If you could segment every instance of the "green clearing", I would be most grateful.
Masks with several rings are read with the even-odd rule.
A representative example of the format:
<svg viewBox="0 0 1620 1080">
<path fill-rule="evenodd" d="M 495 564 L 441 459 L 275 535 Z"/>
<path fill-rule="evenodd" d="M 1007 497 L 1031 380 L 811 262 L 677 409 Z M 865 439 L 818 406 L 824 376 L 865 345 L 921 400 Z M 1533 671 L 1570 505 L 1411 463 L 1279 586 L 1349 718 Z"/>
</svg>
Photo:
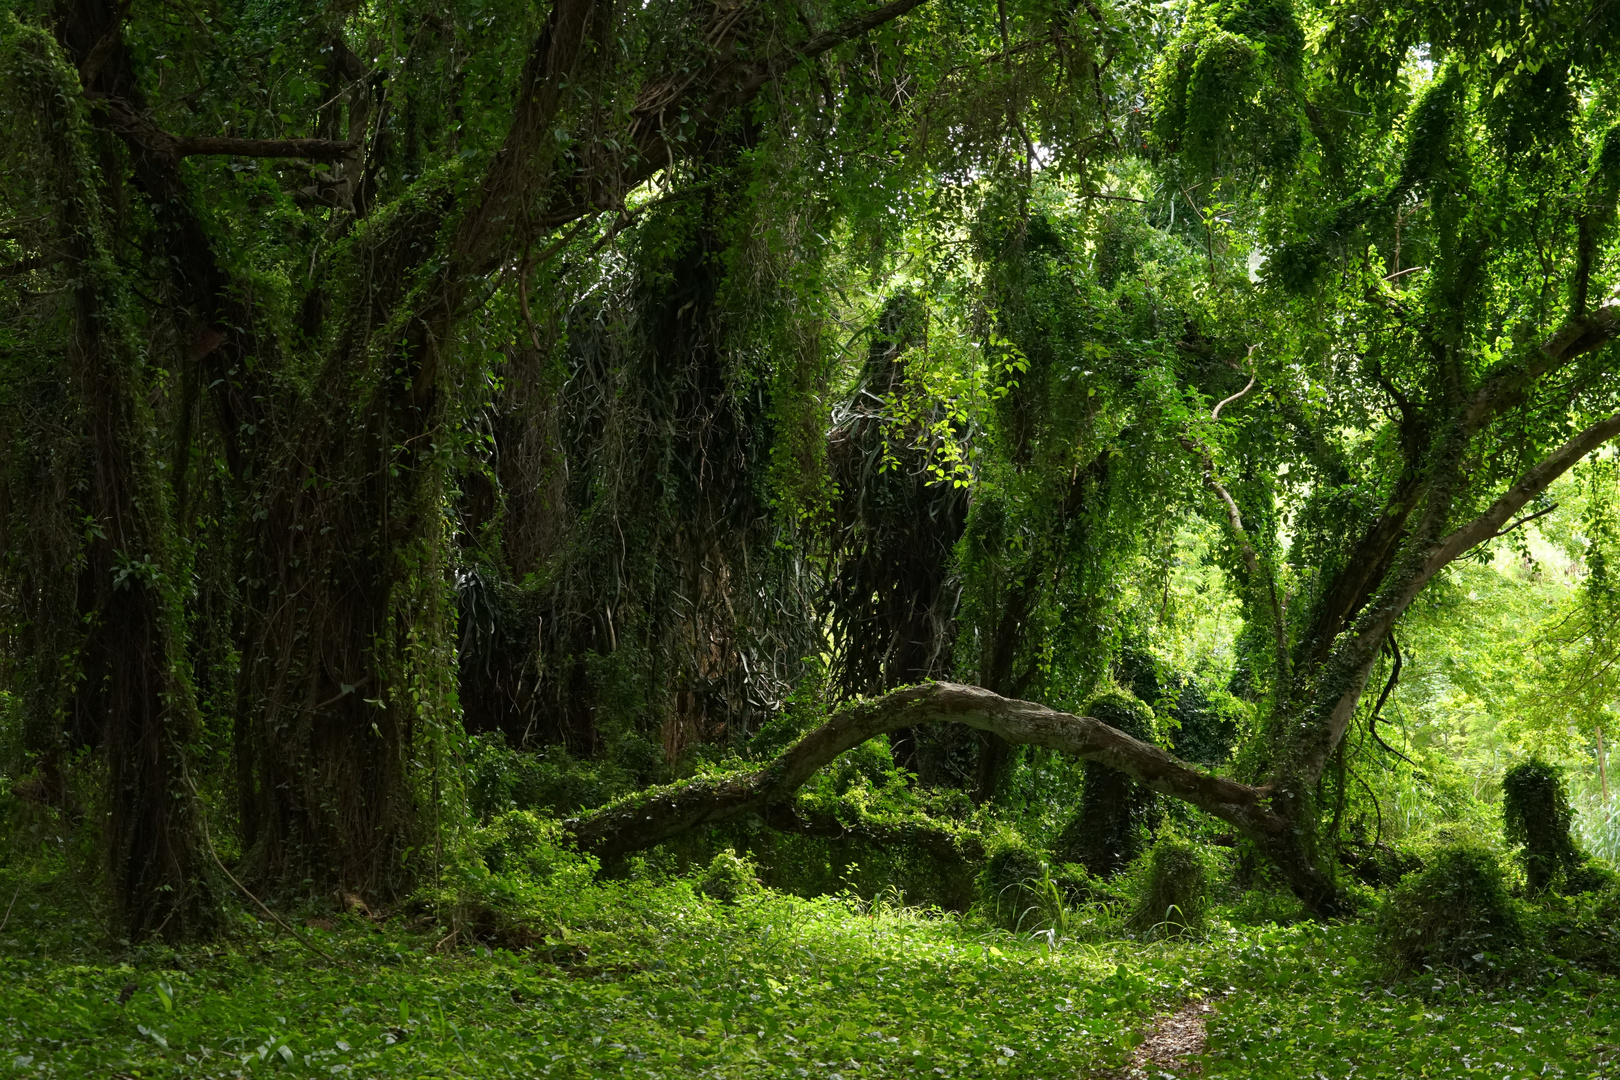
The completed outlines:
<svg viewBox="0 0 1620 1080">
<path fill-rule="evenodd" d="M 1115 1076 L 1153 1017 L 1189 999 L 1215 999 L 1203 1076 L 1613 1078 L 1620 1063 L 1620 982 L 1544 958 L 1509 977 L 1469 981 L 1448 972 L 1394 980 L 1376 959 L 1365 923 L 1236 925 L 1217 911 L 1201 939 L 1146 942 L 1124 939 L 1107 909 L 1091 911 L 1094 923 L 1052 950 L 1043 935 L 1014 934 L 956 915 L 831 896 L 809 900 L 766 891 L 727 905 L 697 894 L 690 880 L 596 883 L 530 895 L 549 919 L 544 943 L 525 950 L 460 946 L 430 917 L 319 916 L 302 932 L 337 964 L 318 957 L 269 922 L 238 911 L 220 939 L 202 946 L 105 949 L 98 927 L 60 887 L 9 873 L 0 879 L 18 898 L 0 941 L 0 1065 L 23 1077 L 302 1077 L 1094 1077 Z"/>
</svg>

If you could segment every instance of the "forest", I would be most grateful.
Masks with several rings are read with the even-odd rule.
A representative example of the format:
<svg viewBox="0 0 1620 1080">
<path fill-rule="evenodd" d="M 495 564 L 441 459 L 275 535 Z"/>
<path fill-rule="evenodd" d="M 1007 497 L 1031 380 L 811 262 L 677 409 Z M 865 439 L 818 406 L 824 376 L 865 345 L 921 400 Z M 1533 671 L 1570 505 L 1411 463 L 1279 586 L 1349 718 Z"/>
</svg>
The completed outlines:
<svg viewBox="0 0 1620 1080">
<path fill-rule="evenodd" d="M 1620 6 L 1608 0 L 863 0 L 0 0 L 0 1075 L 55 1078 L 439 1077 L 1620 1078 L 1620 821 L 1608 767 L 1620 711 Z"/>
</svg>

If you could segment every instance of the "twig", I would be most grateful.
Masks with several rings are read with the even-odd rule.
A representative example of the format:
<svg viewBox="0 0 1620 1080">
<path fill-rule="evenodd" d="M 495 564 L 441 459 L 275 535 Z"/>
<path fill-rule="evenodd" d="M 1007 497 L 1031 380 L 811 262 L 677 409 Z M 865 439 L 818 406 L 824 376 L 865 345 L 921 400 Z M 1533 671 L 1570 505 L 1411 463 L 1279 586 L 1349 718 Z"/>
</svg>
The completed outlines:
<svg viewBox="0 0 1620 1080">
<path fill-rule="evenodd" d="M 225 866 L 211 842 L 205 820 L 199 818 L 205 842 L 211 856 L 218 867 L 233 884 L 268 916 L 294 937 L 300 944 L 329 962 L 341 967 L 352 968 L 350 964 L 331 955 L 317 946 L 271 910 L 239 881 Z"/>
<path fill-rule="evenodd" d="M 1529 522 L 1552 512 L 1559 508 L 1559 504 L 1555 503 L 1532 514 L 1527 515 L 1511 523 L 1502 529 L 1485 538 L 1487 540 L 1497 538 L 1506 535 L 1521 526 Z"/>
<path fill-rule="evenodd" d="M 1424 270 L 1428 268 L 1421 266 L 1417 266 L 1398 271 L 1382 278 L 1382 281 L 1387 282 L 1403 276 L 1410 273 Z"/>
<path fill-rule="evenodd" d="M 0 919 L 0 933 L 4 930 L 9 921 L 9 917 L 11 913 L 18 895 L 19 895 L 22 882 L 19 881 L 3 919 Z"/>
</svg>

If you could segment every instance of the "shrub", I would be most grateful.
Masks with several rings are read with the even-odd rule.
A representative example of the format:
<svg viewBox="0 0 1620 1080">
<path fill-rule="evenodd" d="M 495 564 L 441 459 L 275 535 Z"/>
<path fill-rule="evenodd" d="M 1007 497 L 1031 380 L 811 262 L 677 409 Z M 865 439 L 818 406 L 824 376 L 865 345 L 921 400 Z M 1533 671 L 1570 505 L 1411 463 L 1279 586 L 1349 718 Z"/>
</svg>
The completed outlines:
<svg viewBox="0 0 1620 1080">
<path fill-rule="evenodd" d="M 565 815 L 607 803 L 637 786 L 637 776 L 617 760 L 585 761 L 574 758 L 562 746 L 552 746 L 539 751 L 522 751 L 509 748 L 499 733 L 489 733 L 468 739 L 468 793 L 470 808 L 480 819 L 487 819 L 508 810 L 537 810 Z M 620 755 L 629 755 L 633 747 L 619 746 Z"/>
<path fill-rule="evenodd" d="M 1370 888 L 1388 888 L 1397 884 L 1407 875 L 1422 869 L 1424 861 L 1417 853 L 1401 845 L 1357 843 L 1346 843 L 1338 849 L 1340 863 L 1359 881 Z"/>
<path fill-rule="evenodd" d="M 1597 858 L 1588 858 L 1565 876 L 1564 891 L 1571 896 L 1588 893 L 1610 893 L 1620 895 L 1620 875 Z"/>
<path fill-rule="evenodd" d="M 1607 974 L 1620 973 L 1620 884 L 1613 881 L 1614 875 L 1609 874 L 1610 882 L 1605 888 L 1590 890 L 1545 906 L 1534 914 L 1545 948 L 1555 956 Z"/>
<path fill-rule="evenodd" d="M 581 864 L 581 857 L 563 846 L 561 824 L 545 819 L 530 811 L 518 810 L 501 814 L 474 833 L 474 843 L 479 855 L 490 872 L 497 875 L 515 873 L 527 875 L 541 881 L 549 879 L 558 867 Z"/>
<path fill-rule="evenodd" d="M 1086 762 L 1079 811 L 1062 832 L 1055 847 L 1062 861 L 1079 863 L 1094 875 L 1107 878 L 1121 871 L 1141 853 L 1145 833 L 1155 820 L 1158 808 L 1155 795 L 1119 771 L 1098 763 Z M 1110 690 L 1092 699 L 1083 711 L 1134 737 L 1149 742 L 1154 740 L 1153 713 L 1142 701 L 1124 691 Z"/>
<path fill-rule="evenodd" d="M 1520 846 L 1530 892 L 1534 894 L 1545 892 L 1561 879 L 1573 874 L 1581 863 L 1581 855 L 1571 835 L 1573 816 L 1560 770 L 1539 759 L 1532 759 L 1509 768 L 1503 779 L 1503 805 L 1504 833 L 1509 843 Z"/>
<path fill-rule="evenodd" d="M 722 903 L 735 904 L 744 897 L 759 893 L 762 889 L 756 877 L 756 866 L 751 860 L 737 855 L 734 849 L 726 848 L 716 854 L 705 871 L 697 887 L 698 892 Z"/>
<path fill-rule="evenodd" d="M 1202 926 L 1207 903 L 1208 877 L 1205 865 L 1193 845 L 1180 837 L 1166 836 L 1155 845 L 1149 854 L 1146 872 L 1140 886 L 1136 905 L 1126 924 L 1136 932 L 1173 934 L 1191 932 Z"/>
<path fill-rule="evenodd" d="M 1041 885 L 1047 877 L 1046 864 L 1037 851 L 1021 838 L 1005 834 L 991 844 L 980 878 L 980 896 L 991 921 L 1008 929 L 1020 929 L 1033 908 L 1038 908 L 1043 899 Z"/>
<path fill-rule="evenodd" d="M 1506 888 L 1503 871 L 1494 853 L 1476 843 L 1460 842 L 1435 849 L 1422 871 L 1407 876 L 1392 891 L 1379 913 L 1377 932 L 1380 947 L 1399 971 L 1408 972 L 1435 965 L 1471 970 L 1492 964 L 1492 958 L 1521 942 L 1522 927 Z"/>
</svg>

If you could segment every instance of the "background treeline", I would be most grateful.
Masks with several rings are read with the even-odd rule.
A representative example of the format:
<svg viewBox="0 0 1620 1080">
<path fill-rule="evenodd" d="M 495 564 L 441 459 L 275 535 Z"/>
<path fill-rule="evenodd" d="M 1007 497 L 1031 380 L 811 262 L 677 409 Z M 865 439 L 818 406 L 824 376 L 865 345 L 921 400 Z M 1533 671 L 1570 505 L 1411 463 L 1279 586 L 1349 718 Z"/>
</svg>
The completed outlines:
<svg viewBox="0 0 1620 1080">
<path fill-rule="evenodd" d="M 953 907 L 1033 879 L 1081 895 L 1128 867 L 1155 834 L 1195 834 L 1235 848 L 1242 874 L 1279 876 L 1311 911 L 1342 910 L 1351 880 L 1392 885 L 1402 857 L 1391 841 L 1460 820 L 1493 837 L 1501 768 L 1530 752 L 1570 761 L 1587 844 L 1614 856 L 1600 742 L 1616 706 L 1616 400 L 1613 226 L 1620 189 L 1614 62 L 1620 15 L 1557 5 L 973 2 L 797 3 L 126 4 L 65 0 L 0 13 L 0 667 L 5 829 L 15 855 L 47 845 L 126 936 L 206 934 L 233 888 L 270 899 L 346 892 L 387 904 L 493 850 L 489 835 L 677 789 L 692 804 L 757 769 L 856 700 L 943 678 L 1095 719 L 1132 739 L 1064 755 L 1001 722 L 891 724 L 811 782 L 714 833 L 685 831 L 635 864 L 646 871 L 747 847 L 769 881 L 804 892 L 891 889 Z"/>
</svg>

